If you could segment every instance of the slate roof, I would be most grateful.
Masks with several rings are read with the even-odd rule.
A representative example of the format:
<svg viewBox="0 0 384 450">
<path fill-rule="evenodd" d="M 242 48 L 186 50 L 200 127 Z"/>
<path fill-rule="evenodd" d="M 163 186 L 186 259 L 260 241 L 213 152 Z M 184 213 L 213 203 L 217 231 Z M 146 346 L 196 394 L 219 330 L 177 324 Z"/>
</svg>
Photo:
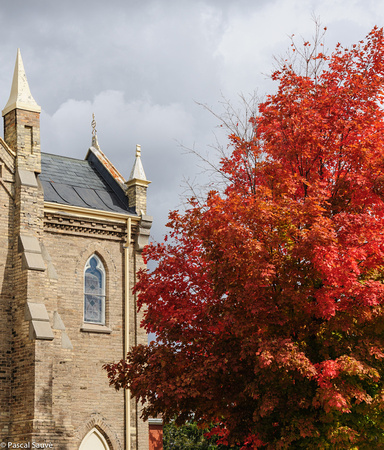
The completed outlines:
<svg viewBox="0 0 384 450">
<path fill-rule="evenodd" d="M 121 186 L 94 154 L 91 150 L 85 160 L 81 160 L 41 152 L 41 171 L 40 178 L 44 191 L 44 201 L 80 207 L 127 214 L 135 214 L 134 210 L 128 207 L 128 199 Z"/>
</svg>

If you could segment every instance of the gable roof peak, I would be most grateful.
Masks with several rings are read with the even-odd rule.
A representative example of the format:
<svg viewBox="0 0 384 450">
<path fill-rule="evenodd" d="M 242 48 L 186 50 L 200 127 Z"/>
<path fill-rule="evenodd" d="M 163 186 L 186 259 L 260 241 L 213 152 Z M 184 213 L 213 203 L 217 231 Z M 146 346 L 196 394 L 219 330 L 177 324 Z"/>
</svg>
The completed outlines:
<svg viewBox="0 0 384 450">
<path fill-rule="evenodd" d="M 18 47 L 17 54 L 10 96 L 6 105 L 2 113 L 3 116 L 9 112 L 15 109 L 21 109 L 34 112 L 40 112 L 41 108 L 36 102 L 31 94 L 19 48 Z"/>
</svg>

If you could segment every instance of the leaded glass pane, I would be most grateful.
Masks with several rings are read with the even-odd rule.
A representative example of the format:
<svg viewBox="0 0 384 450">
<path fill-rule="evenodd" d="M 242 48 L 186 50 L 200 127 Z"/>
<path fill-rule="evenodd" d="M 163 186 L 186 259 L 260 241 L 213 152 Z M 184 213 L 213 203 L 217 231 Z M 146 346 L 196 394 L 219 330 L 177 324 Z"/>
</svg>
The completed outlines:
<svg viewBox="0 0 384 450">
<path fill-rule="evenodd" d="M 88 269 L 85 274 L 85 293 L 87 294 L 91 294 L 102 295 L 102 280 L 100 275 L 102 275 L 100 273 L 94 274 L 96 273 L 90 273 L 92 272 Z"/>
<path fill-rule="evenodd" d="M 94 323 L 104 324 L 105 320 L 105 275 L 104 268 L 100 260 L 94 255 L 87 261 L 86 268 L 84 275 L 84 321 Z"/>
<path fill-rule="evenodd" d="M 86 322 L 103 323 L 103 305 L 104 297 L 85 294 L 85 303 L 84 307 L 85 309 L 84 314 Z"/>
</svg>

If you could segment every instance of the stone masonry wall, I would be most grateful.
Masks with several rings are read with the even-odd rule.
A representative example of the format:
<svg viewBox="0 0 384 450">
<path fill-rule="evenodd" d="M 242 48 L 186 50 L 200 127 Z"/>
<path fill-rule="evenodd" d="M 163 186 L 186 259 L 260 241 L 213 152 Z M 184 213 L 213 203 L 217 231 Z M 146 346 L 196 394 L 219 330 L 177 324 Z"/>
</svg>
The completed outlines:
<svg viewBox="0 0 384 450">
<path fill-rule="evenodd" d="M 135 208 L 137 215 L 146 214 L 146 203 L 147 187 L 139 184 L 132 184 L 128 186 L 127 191 L 129 206 Z"/>
<path fill-rule="evenodd" d="M 30 322 L 25 318 L 27 302 L 38 304 L 42 304 L 42 288 L 45 275 L 44 270 L 32 270 L 24 261 L 25 254 L 20 249 L 20 236 L 28 236 L 38 240 L 42 235 L 44 199 L 42 190 L 37 182 L 35 171 L 27 170 L 27 182 L 20 173 L 16 159 L 14 214 L 13 255 L 14 268 L 12 280 L 13 284 L 13 295 L 11 307 L 12 321 L 12 355 L 11 359 L 12 369 L 11 387 L 12 391 L 11 402 L 11 418 L 9 440 L 16 442 L 27 442 L 32 440 L 34 435 L 35 402 L 36 396 L 35 387 L 36 369 L 37 365 L 35 352 L 36 342 L 30 338 Z"/>
<path fill-rule="evenodd" d="M 14 209 L 13 203 L 14 191 L 14 169 L 15 163 L 14 159 L 7 150 L 2 142 L 0 142 L 0 215 L 1 219 L 0 224 L 0 344 L 0 438 L 8 436 L 9 428 L 11 396 L 11 375 L 12 329 L 11 306 L 13 294 L 13 286 L 12 282 L 13 270 L 13 262 L 12 253 L 14 229 L 13 219 Z"/>
<path fill-rule="evenodd" d="M 120 360 L 124 355 L 123 347 L 124 343 L 124 239 L 73 235 L 67 226 L 62 229 L 56 228 L 54 232 L 46 232 L 43 240 L 57 274 L 57 280 L 49 280 L 49 284 L 54 287 L 55 295 L 46 295 L 44 301 L 52 317 L 55 339 L 47 345 L 43 341 L 39 342 L 36 351 L 36 360 L 44 358 L 45 363 L 41 365 L 41 375 L 36 377 L 36 411 L 43 410 L 52 412 L 52 419 L 56 427 L 55 432 L 50 434 L 58 448 L 69 449 L 77 449 L 82 439 L 95 422 L 117 450 L 125 448 L 125 417 L 124 392 L 116 392 L 109 386 L 106 372 L 101 368 L 104 363 Z M 84 268 L 87 260 L 93 253 L 97 254 L 104 264 L 107 282 L 106 317 L 106 327 L 113 331 L 109 334 L 85 331 L 81 331 L 83 324 L 83 296 Z M 139 438 L 132 436 L 132 449 L 146 450 L 148 446 L 148 429 L 139 422 Z M 138 327 L 133 296 L 131 295 L 131 342 L 135 341 L 135 331 Z M 54 312 L 58 313 L 65 327 L 65 331 L 55 329 Z M 40 440 L 50 433 L 48 422 L 44 427 L 40 427 Z M 136 428 L 135 404 L 133 404 L 131 422 L 133 432 Z M 133 283 L 135 266 L 134 258 L 130 260 L 130 276 Z M 67 335 L 73 348 L 71 350 L 63 341 L 63 331 Z M 139 332 L 140 342 L 146 342 L 146 333 Z M 131 247 L 131 259 L 133 256 L 133 242 Z M 49 286 L 46 290 L 48 294 L 52 290 Z M 49 386 L 49 379 L 52 374 L 52 382 Z"/>
<path fill-rule="evenodd" d="M 4 116 L 4 139 L 11 149 L 18 153 L 18 161 L 17 163 L 20 168 L 40 173 L 41 169 L 40 136 L 40 114 L 37 112 L 25 111 L 20 109 L 16 109 L 11 111 Z"/>
</svg>

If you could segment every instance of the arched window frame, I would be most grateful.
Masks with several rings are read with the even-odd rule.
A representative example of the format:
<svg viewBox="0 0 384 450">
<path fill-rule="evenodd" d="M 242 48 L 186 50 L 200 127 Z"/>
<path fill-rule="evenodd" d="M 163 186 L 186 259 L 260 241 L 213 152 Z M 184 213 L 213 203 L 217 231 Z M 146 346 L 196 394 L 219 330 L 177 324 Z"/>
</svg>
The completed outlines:
<svg viewBox="0 0 384 450">
<path fill-rule="evenodd" d="M 100 259 L 97 254 L 92 254 L 88 259 L 85 265 L 84 270 L 84 294 L 83 315 L 83 319 L 84 323 L 96 324 L 101 325 L 105 325 L 106 283 L 106 274 L 104 265 Z M 98 287 L 100 291 L 96 294 L 93 294 L 90 290 L 88 285 L 87 287 L 86 278 L 87 272 L 91 273 L 92 271 L 98 273 L 100 282 Z M 92 318 L 90 311 L 89 301 L 91 301 L 91 296 L 95 297 L 92 300 L 99 299 L 99 314 L 94 313 Z M 91 261 L 96 261 L 96 265 L 92 266 Z"/>
</svg>

